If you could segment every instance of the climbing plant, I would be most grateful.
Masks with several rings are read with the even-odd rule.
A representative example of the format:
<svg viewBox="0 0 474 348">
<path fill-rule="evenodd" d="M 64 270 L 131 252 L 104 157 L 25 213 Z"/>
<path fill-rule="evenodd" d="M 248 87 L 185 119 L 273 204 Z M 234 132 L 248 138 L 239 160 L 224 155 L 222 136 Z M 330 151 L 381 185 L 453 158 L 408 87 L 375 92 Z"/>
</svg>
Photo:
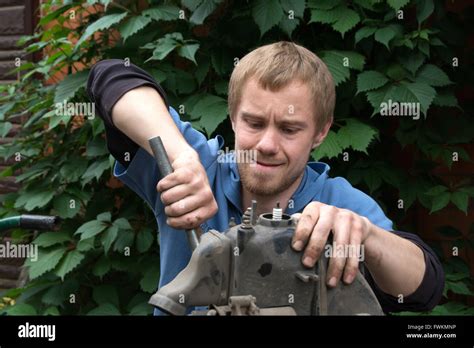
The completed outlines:
<svg viewBox="0 0 474 348">
<path fill-rule="evenodd" d="M 25 212 L 55 214 L 62 218 L 61 231 L 41 233 L 32 240 L 39 248 L 38 262 L 28 261 L 30 281 L 25 287 L 9 291 L 4 295 L 16 300 L 3 303 L 2 309 L 10 314 L 149 314 L 148 298 L 156 288 L 159 275 L 159 258 L 156 221 L 150 209 L 134 194 L 112 177 L 113 158 L 107 152 L 103 122 L 95 114 L 67 114 L 68 103 L 89 103 L 85 88 L 89 70 L 96 61 L 116 57 L 147 70 L 166 89 L 171 103 L 187 121 L 208 136 L 223 134 L 229 147 L 234 143 L 227 115 L 227 84 L 234 65 L 253 48 L 280 40 L 296 41 L 319 55 L 329 68 L 336 84 L 337 100 L 334 124 L 324 143 L 312 153 L 313 159 L 329 162 L 333 175 L 345 176 L 355 186 L 371 194 L 396 222 L 401 221 L 416 207 L 425 207 L 434 215 L 449 204 L 466 213 L 474 193 L 472 179 L 447 182 L 432 171 L 440 165 L 450 168 L 455 161 L 472 161 L 465 147 L 474 137 L 472 106 L 456 97 L 473 77 L 472 67 L 461 57 L 467 34 L 472 33 L 465 22 L 448 12 L 443 1 L 413 0 L 266 0 L 234 1 L 226 0 L 138 1 L 62 1 L 46 0 L 41 3 L 43 16 L 34 34 L 19 40 L 29 55 L 41 55 L 36 61 L 22 59 L 16 70 L 22 73 L 19 83 L 1 86 L 0 133 L 5 137 L 12 127 L 11 118 L 27 114 L 28 118 L 14 143 L 0 145 L 0 156 L 13 159 L 13 164 L 0 173 L 1 178 L 20 170 L 21 191 L 1 196 L 0 216 L 10 216 Z M 471 297 L 472 282 L 467 265 L 459 258 L 447 258 L 442 253 L 447 273 L 446 298 L 452 293 Z M 387 110 L 391 103 L 415 103 L 409 117 L 388 117 Z M 472 313 L 472 309 L 459 302 L 449 302 L 436 308 L 433 313 Z M 12 233 L 16 240 L 31 240 L 29 232 L 17 230 Z M 472 249 L 474 233 L 472 229 L 463 246 Z M 409 156 L 410 164 L 403 166 L 397 157 Z"/>
</svg>

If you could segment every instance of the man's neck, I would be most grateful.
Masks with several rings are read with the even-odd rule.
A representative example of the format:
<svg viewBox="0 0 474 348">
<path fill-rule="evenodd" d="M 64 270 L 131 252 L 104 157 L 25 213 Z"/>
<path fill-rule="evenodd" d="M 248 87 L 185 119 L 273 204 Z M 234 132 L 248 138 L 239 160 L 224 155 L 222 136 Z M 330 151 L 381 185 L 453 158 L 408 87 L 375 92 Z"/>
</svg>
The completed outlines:
<svg viewBox="0 0 474 348">
<path fill-rule="evenodd" d="M 276 204 L 279 203 L 281 208 L 285 211 L 292 196 L 300 184 L 304 174 L 303 172 L 300 177 L 289 187 L 284 191 L 278 194 L 270 196 L 260 196 L 252 193 L 247 190 L 242 186 L 242 211 L 244 211 L 250 206 L 253 199 L 257 200 L 257 215 L 272 212 L 273 208 L 275 208 Z"/>
</svg>

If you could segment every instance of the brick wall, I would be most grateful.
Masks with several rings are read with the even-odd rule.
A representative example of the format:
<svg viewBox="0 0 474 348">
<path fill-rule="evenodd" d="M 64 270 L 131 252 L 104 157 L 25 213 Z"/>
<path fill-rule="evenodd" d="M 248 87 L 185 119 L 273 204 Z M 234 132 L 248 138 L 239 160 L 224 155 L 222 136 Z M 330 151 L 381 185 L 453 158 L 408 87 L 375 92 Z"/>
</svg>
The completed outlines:
<svg viewBox="0 0 474 348">
<path fill-rule="evenodd" d="M 21 48 L 17 47 L 16 43 L 21 36 L 32 34 L 35 23 L 34 9 L 38 8 L 36 0 L 0 0 L 0 84 L 7 84 L 17 81 L 18 75 L 9 73 L 15 66 L 15 59 L 20 57 L 23 62 L 28 59 Z M 25 260 L 16 258 L 2 258 L 0 261 L 0 291 L 5 289 L 23 286 L 26 279 L 26 272 L 21 266 Z M 15 176 L 0 179 L 0 194 L 16 191 L 20 187 L 15 181 Z M 26 117 L 9 119 L 13 124 L 13 128 L 5 138 L 0 138 L 0 144 L 11 142 L 13 140 Z M 0 161 L 0 171 L 13 164 L 14 158 L 11 158 L 7 161 Z M 7 237 L 0 237 L 0 242 L 4 243 L 10 239 Z"/>
<path fill-rule="evenodd" d="M 17 74 L 11 74 L 10 71 L 15 68 L 15 59 L 20 57 L 23 61 L 28 59 L 21 48 L 16 46 L 16 43 L 21 36 L 32 34 L 35 23 L 35 10 L 38 6 L 36 0 L 0 0 L 0 84 L 8 84 L 17 80 Z M 0 179 L 0 194 L 15 191 L 18 189 L 14 176 Z M 0 144 L 11 142 L 17 133 L 20 126 L 24 119 L 17 118 L 8 120 L 13 123 L 13 127 L 9 134 L 4 138 L 0 138 Z M 7 166 L 12 164 L 12 159 L 7 162 L 0 162 L 0 172 Z"/>
</svg>

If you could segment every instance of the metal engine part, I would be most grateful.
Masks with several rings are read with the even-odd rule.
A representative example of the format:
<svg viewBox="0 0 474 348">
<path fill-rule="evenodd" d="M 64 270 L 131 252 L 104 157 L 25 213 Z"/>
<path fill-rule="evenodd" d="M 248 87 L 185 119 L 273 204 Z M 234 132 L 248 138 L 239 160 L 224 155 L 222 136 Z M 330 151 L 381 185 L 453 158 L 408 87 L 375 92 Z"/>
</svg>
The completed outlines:
<svg viewBox="0 0 474 348">
<path fill-rule="evenodd" d="M 164 311 L 173 315 L 185 315 L 188 307 L 209 306 L 208 310 L 196 311 L 192 314 L 199 315 L 383 315 L 383 312 L 372 290 L 360 271 L 351 285 L 347 285 L 340 281 L 336 288 L 327 288 L 325 280 L 328 259 L 324 254 L 312 269 L 307 268 L 301 263 L 302 252 L 294 251 L 291 247 L 291 240 L 295 230 L 295 220 L 275 208 L 273 213 L 263 214 L 256 218 L 256 202 L 245 212 L 240 225 L 232 226 L 224 233 L 213 230 L 203 234 L 186 268 L 181 271 L 176 278 L 151 297 L 149 303 Z"/>
</svg>

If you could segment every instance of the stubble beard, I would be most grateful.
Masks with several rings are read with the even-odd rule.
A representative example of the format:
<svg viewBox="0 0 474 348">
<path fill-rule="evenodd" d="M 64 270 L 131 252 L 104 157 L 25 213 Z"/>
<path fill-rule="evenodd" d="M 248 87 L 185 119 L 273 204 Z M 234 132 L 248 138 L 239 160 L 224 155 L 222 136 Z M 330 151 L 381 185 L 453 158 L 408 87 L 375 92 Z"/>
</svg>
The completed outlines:
<svg viewBox="0 0 474 348">
<path fill-rule="evenodd" d="M 256 171 L 252 164 L 244 163 L 238 163 L 238 167 L 243 188 L 249 192 L 257 196 L 271 196 L 279 194 L 283 192 L 287 189 L 300 177 L 302 173 L 296 173 L 290 176 L 283 168 L 275 175 L 269 175 Z"/>
</svg>

